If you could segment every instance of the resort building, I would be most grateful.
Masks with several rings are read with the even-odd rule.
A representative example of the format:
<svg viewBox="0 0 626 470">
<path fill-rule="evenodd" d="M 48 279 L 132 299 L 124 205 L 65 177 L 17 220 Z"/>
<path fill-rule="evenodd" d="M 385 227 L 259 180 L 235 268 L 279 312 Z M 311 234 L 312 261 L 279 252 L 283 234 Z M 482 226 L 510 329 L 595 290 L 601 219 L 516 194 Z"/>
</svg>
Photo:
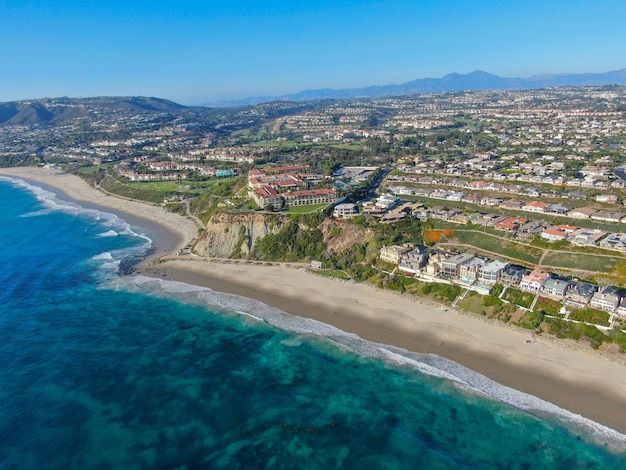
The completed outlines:
<svg viewBox="0 0 626 470">
<path fill-rule="evenodd" d="M 330 204 L 336 199 L 336 189 L 319 189 L 317 190 L 291 191 L 283 193 L 283 195 L 287 207 L 321 204 Z"/>
<path fill-rule="evenodd" d="M 283 204 L 283 200 L 276 190 L 268 186 L 260 186 L 262 187 L 255 188 L 252 192 L 252 197 L 255 202 L 262 208 L 267 208 L 278 209 L 282 208 Z"/>
</svg>

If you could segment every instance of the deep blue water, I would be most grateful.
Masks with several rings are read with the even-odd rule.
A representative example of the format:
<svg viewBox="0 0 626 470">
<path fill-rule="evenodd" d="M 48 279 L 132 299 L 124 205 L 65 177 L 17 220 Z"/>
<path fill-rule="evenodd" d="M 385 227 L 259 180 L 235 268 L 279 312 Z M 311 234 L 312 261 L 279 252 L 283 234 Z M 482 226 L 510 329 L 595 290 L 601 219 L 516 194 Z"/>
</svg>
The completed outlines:
<svg viewBox="0 0 626 470">
<path fill-rule="evenodd" d="M 63 202 L 42 191 L 0 178 L 0 317 L 0 469 L 211 468 L 248 469 L 259 468 L 434 468 L 521 468 L 626 468 L 626 454 L 608 451 L 606 443 L 624 446 L 623 436 L 500 386 L 436 356 L 422 356 L 373 345 L 329 327 L 294 317 L 249 300 L 176 283 L 116 274 L 121 259 L 146 252 L 149 239 L 116 217 Z M 489 398 L 446 376 L 451 373 L 499 398 Z M 543 420 L 517 408 L 539 408 L 552 417 Z"/>
</svg>

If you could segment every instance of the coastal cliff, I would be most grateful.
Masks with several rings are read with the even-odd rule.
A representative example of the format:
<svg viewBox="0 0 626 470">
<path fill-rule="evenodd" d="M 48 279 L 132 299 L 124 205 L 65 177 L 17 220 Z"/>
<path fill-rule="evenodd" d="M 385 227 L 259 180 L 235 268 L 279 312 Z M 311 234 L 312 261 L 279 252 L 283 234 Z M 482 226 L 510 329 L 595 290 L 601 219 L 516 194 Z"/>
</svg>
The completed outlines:
<svg viewBox="0 0 626 470">
<path fill-rule="evenodd" d="M 349 250 L 356 244 L 366 244 L 373 236 L 373 232 L 351 224 L 339 223 L 335 220 L 316 216 L 310 220 L 299 219 L 298 223 L 283 215 L 255 213 L 217 213 L 210 220 L 206 226 L 203 234 L 196 244 L 194 250 L 200 256 L 227 258 L 248 258 L 253 253 L 258 242 L 269 235 L 276 235 L 285 230 L 299 232 L 300 236 L 294 235 L 295 244 L 304 244 L 301 255 L 305 257 L 314 255 L 313 251 L 318 251 L 317 255 L 323 254 L 327 257 L 339 255 Z M 260 253 L 255 253 L 255 256 L 267 256 L 262 248 Z M 317 232 L 320 237 L 303 235 Z M 283 256 L 288 256 L 286 247 Z M 268 245 L 269 239 L 262 243 Z"/>
<path fill-rule="evenodd" d="M 268 215 L 256 213 L 234 214 L 230 213 L 216 213 L 206 225 L 204 233 L 195 246 L 195 252 L 200 256 L 231 258 L 246 258 L 252 250 L 256 241 L 272 233 L 277 233 L 285 222 L 282 216 Z"/>
</svg>

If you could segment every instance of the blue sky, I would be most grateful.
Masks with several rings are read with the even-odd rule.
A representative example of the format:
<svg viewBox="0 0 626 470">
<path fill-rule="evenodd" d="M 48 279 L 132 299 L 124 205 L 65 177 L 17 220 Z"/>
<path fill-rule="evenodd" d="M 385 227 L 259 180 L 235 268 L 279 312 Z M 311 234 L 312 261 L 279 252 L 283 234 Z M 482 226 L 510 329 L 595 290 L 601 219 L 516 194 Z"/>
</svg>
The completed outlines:
<svg viewBox="0 0 626 470">
<path fill-rule="evenodd" d="M 197 104 L 221 98 L 284 94 L 315 88 L 344 88 L 401 83 L 423 77 L 439 77 L 452 72 L 467 73 L 478 69 L 503 76 L 527 77 L 535 74 L 554 73 L 602 72 L 626 68 L 626 0 L 525 0 L 513 1 L 461 0 L 399 0 L 361 1 L 319 0 L 308 2 L 276 0 L 239 1 L 165 0 L 112 0 L 100 2 L 77 0 L 0 0 L 0 101 L 61 96 L 140 95 L 167 98 L 185 104 Z"/>
</svg>

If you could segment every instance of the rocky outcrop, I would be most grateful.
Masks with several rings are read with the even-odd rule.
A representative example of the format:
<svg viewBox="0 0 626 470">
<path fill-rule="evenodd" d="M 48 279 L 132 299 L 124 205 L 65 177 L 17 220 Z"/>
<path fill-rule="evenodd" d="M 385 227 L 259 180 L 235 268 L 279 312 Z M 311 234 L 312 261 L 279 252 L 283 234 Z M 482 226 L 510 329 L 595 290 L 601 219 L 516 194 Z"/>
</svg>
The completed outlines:
<svg viewBox="0 0 626 470">
<path fill-rule="evenodd" d="M 253 248 L 256 241 L 271 233 L 277 233 L 283 225 L 285 219 L 281 216 L 252 213 L 239 214 L 219 213 L 214 215 L 208 223 L 203 234 L 194 247 L 194 251 L 200 256 L 219 257 L 246 258 Z"/>
</svg>

